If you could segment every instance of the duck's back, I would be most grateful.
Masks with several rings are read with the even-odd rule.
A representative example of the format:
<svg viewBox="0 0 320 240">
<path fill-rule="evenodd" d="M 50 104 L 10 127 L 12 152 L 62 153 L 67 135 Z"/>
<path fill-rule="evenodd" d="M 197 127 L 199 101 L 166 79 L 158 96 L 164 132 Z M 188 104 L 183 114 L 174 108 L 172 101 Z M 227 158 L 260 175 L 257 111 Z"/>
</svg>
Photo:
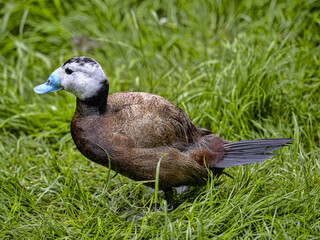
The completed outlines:
<svg viewBox="0 0 320 240">
<path fill-rule="evenodd" d="M 202 135 L 201 129 L 192 124 L 192 123 L 186 114 L 179 108 L 164 98 L 163 97 L 146 93 L 134 92 L 121 92 L 110 95 L 108 98 L 107 110 L 104 116 L 105 122 L 104 126 L 112 128 L 112 134 L 122 133 L 127 135 L 134 143 L 135 147 L 146 148 L 151 148 L 165 146 L 171 146 L 182 150 L 189 144 L 193 142 Z"/>
</svg>

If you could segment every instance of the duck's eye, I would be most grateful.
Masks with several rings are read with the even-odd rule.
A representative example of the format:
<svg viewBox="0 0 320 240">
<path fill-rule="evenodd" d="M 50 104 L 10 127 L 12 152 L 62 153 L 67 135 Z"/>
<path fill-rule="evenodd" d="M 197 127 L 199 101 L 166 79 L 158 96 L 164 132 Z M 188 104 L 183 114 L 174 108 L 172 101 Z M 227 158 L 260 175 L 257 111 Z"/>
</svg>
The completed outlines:
<svg viewBox="0 0 320 240">
<path fill-rule="evenodd" d="M 66 68 L 65 71 L 67 74 L 72 74 L 74 71 L 69 68 Z"/>
</svg>

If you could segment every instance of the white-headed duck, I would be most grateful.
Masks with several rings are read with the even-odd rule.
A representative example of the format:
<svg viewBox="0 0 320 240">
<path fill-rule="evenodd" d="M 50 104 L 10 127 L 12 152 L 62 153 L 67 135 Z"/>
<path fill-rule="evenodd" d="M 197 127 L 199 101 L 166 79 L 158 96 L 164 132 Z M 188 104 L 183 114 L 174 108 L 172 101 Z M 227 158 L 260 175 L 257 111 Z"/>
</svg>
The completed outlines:
<svg viewBox="0 0 320 240">
<path fill-rule="evenodd" d="M 79 151 L 90 160 L 105 166 L 109 166 L 109 160 L 113 170 L 137 181 L 155 180 L 157 165 L 160 159 L 159 187 L 171 197 L 172 188 L 184 185 L 201 185 L 206 183 L 208 171 L 212 171 L 213 175 L 219 175 L 224 168 L 245 164 L 262 162 L 276 155 L 270 152 L 287 145 L 292 139 L 285 138 L 248 140 L 236 142 L 229 142 L 213 135 L 211 131 L 194 125 L 182 110 L 161 96 L 140 92 L 120 92 L 108 96 L 109 83 L 106 76 L 98 62 L 88 57 L 76 57 L 67 61 L 50 75 L 46 83 L 35 87 L 34 91 L 39 94 L 60 90 L 65 90 L 74 94 L 77 98 L 76 110 L 71 123 L 71 131 L 72 137 Z"/>
</svg>

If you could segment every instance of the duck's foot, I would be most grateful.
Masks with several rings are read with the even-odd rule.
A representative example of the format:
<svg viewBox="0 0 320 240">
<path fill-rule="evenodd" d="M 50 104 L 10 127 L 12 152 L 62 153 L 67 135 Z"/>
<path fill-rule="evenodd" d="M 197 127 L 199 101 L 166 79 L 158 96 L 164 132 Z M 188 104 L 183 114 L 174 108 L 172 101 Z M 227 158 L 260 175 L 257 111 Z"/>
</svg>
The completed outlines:
<svg viewBox="0 0 320 240">
<path fill-rule="evenodd" d="M 175 189 L 178 195 L 182 194 L 188 191 L 189 190 L 189 186 L 185 185 L 179 187 L 175 187 Z"/>
<path fill-rule="evenodd" d="M 141 221 L 145 216 L 146 215 L 158 212 L 163 212 L 167 211 L 168 212 L 174 209 L 174 206 L 172 205 L 164 205 L 160 208 L 159 208 L 155 206 L 153 207 L 149 210 L 145 209 L 145 211 L 142 211 L 138 212 L 132 209 L 127 211 L 126 212 L 125 214 L 128 222 L 135 221 Z"/>
</svg>

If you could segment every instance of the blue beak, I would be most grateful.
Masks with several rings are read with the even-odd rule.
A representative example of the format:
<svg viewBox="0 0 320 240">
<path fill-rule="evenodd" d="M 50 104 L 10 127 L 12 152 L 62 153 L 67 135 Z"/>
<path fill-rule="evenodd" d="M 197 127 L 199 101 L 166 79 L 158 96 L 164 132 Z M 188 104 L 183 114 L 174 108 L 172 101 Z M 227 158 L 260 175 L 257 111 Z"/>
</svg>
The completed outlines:
<svg viewBox="0 0 320 240">
<path fill-rule="evenodd" d="M 35 87 L 34 86 L 34 91 L 38 94 L 42 94 L 50 92 L 57 91 L 63 89 L 61 85 L 61 82 L 55 70 L 49 77 L 46 83 L 39 85 Z"/>
</svg>

